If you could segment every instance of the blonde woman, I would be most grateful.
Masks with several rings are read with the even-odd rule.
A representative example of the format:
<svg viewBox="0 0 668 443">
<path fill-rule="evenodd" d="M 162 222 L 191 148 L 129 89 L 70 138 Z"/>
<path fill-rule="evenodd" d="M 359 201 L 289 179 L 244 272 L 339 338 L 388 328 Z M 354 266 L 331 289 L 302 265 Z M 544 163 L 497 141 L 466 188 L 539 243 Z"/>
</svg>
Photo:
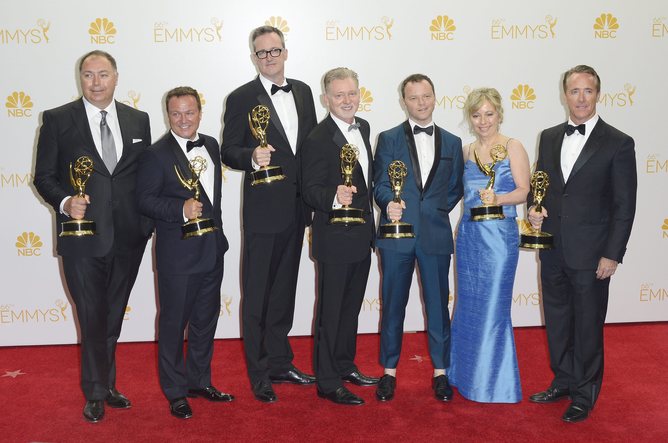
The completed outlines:
<svg viewBox="0 0 668 443">
<path fill-rule="evenodd" d="M 452 359 L 449 379 L 463 397 L 477 402 L 514 403 L 521 401 L 521 391 L 511 318 L 512 291 L 518 260 L 519 231 L 516 222 L 516 205 L 525 203 L 530 185 L 528 156 L 521 142 L 498 132 L 504 117 L 501 98 L 497 90 L 492 88 L 481 88 L 472 91 L 465 102 L 464 113 L 476 140 L 464 147 L 464 212 L 456 235 L 456 252 L 457 296 L 452 328 Z M 502 205 L 505 218 L 480 221 L 471 220 L 470 208 L 484 205 Z M 492 189 L 486 189 L 490 177 L 481 171 L 493 165 L 495 182 Z M 494 156 L 499 150 L 503 155 Z"/>
</svg>

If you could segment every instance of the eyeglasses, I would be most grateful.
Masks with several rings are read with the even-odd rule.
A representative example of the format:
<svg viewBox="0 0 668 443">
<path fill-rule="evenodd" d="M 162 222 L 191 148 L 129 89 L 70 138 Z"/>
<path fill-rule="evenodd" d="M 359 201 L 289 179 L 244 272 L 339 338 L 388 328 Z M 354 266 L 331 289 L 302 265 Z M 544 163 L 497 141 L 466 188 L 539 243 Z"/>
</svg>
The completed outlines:
<svg viewBox="0 0 668 443">
<path fill-rule="evenodd" d="M 282 48 L 273 48 L 269 50 L 260 50 L 254 53 L 258 59 L 265 59 L 270 55 L 275 58 L 276 57 L 280 56 L 283 50 Z"/>
</svg>

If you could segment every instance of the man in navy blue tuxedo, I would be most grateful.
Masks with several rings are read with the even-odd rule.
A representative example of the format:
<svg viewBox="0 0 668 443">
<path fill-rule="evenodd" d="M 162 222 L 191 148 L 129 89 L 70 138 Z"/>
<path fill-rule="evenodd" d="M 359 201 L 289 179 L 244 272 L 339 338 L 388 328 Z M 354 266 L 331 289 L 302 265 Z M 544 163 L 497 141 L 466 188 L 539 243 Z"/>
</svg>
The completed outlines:
<svg viewBox="0 0 668 443">
<path fill-rule="evenodd" d="M 408 114 L 408 120 L 397 126 L 380 134 L 374 160 L 374 197 L 381 211 L 380 225 L 399 220 L 413 225 L 415 238 L 386 239 L 378 238 L 376 243 L 381 257 L 382 279 L 382 308 L 380 361 L 386 370 L 377 387 L 376 395 L 379 400 L 386 401 L 393 399 L 396 385 L 396 371 L 401 349 L 405 311 L 416 260 L 418 265 L 426 316 L 430 355 L 434 369 L 433 387 L 436 398 L 442 401 L 449 401 L 453 394 L 446 375 L 450 360 L 450 319 L 448 307 L 449 293 L 449 268 L 454 246 L 449 214 L 463 195 L 462 175 L 463 171 L 462 143 L 460 138 L 435 125 L 432 118 L 435 102 L 433 82 L 426 75 L 414 74 L 403 80 L 401 90 L 403 103 Z M 403 161 L 407 169 L 400 204 L 393 201 L 394 195 L 388 174 L 388 166 L 395 160 Z"/>
<path fill-rule="evenodd" d="M 171 414 L 185 420 L 193 415 L 186 397 L 202 397 L 210 401 L 228 402 L 233 400 L 233 396 L 218 391 L 211 383 L 211 364 L 214 338 L 220 311 L 220 291 L 223 275 L 224 254 L 229 245 L 223 232 L 221 209 L 222 179 L 219 145 L 214 138 L 197 132 L 201 118 L 201 101 L 197 91 L 189 87 L 178 87 L 168 92 L 165 101 L 171 130 L 141 156 L 137 178 L 137 198 L 140 211 L 156 221 L 156 262 L 160 309 L 159 316 L 159 371 L 161 387 L 170 404 Z M 211 219 L 216 230 L 182 239 L 182 224 L 196 218 Z M 181 179 L 191 179 L 190 163 L 206 161 L 206 169 L 201 172 L 198 185 L 201 191 L 199 201 L 193 198 L 194 192 L 183 185 Z M 183 351 L 184 331 L 188 326 L 188 346 L 185 361 Z M 181 177 L 177 176 L 175 166 L 180 170 Z"/>
</svg>

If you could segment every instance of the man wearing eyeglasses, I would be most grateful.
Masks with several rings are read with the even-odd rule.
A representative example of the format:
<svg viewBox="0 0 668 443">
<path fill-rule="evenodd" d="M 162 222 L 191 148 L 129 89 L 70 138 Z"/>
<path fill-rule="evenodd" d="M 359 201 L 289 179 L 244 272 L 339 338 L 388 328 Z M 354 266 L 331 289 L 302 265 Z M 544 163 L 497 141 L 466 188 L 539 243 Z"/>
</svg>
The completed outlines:
<svg viewBox="0 0 668 443">
<path fill-rule="evenodd" d="M 275 27 L 261 26 L 251 33 L 251 57 L 259 72 L 255 79 L 238 88 L 228 96 L 224 116 L 223 140 L 221 150 L 222 161 L 231 168 L 246 172 L 243 187 L 243 226 L 244 232 L 242 280 L 243 289 L 242 330 L 248 372 L 255 398 L 264 403 L 278 400 L 271 383 L 313 384 L 316 378 L 303 372 L 292 365 L 293 353 L 287 337 L 293 322 L 296 286 L 305 225 L 310 223 L 310 211 L 304 203 L 299 192 L 298 159 L 301 144 L 316 123 L 316 116 L 311 88 L 303 82 L 285 77 L 285 62 L 288 56 L 283 33 Z M 257 104 L 269 107 L 270 121 L 266 129 L 268 146 L 261 148 L 251 132 L 248 115 Z M 251 172 L 269 164 L 281 167 L 286 178 L 279 181 L 252 186 Z"/>
</svg>

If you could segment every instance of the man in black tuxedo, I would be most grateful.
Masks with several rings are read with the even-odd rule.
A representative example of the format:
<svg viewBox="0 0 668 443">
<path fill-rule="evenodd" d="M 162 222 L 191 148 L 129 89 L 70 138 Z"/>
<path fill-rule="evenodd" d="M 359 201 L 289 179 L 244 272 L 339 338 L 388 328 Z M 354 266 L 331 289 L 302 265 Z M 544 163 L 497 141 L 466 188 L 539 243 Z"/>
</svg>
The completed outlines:
<svg viewBox="0 0 668 443">
<path fill-rule="evenodd" d="M 634 143 L 632 138 L 604 122 L 595 112 L 600 90 L 600 78 L 592 67 L 579 65 L 566 72 L 563 78 L 563 88 L 569 111 L 569 121 L 542 131 L 536 169 L 547 172 L 550 181 L 540 214 L 530 207 L 529 218 L 532 225 L 554 235 L 555 249 L 540 251 L 542 295 L 551 366 L 555 376 L 549 388 L 530 397 L 535 403 L 549 403 L 570 396 L 571 403 L 561 419 L 568 422 L 578 422 L 587 418 L 597 399 L 601 388 L 604 362 L 603 343 L 603 329 L 607 308 L 610 279 L 624 255 L 635 215 L 637 179 Z"/>
<path fill-rule="evenodd" d="M 364 404 L 363 400 L 343 386 L 343 380 L 366 387 L 377 383 L 379 379 L 361 374 L 354 363 L 359 313 L 364 297 L 370 265 L 370 254 L 374 236 L 372 196 L 372 159 L 369 139 L 370 129 L 368 122 L 355 116 L 360 100 L 358 75 L 348 68 L 335 68 L 324 75 L 325 100 L 330 113 L 308 136 L 302 148 L 302 191 L 305 201 L 315 210 L 312 231 L 312 254 L 317 262 L 318 294 L 315 324 L 314 367 L 316 374 L 318 395 L 340 404 L 353 405 Z M 329 223 L 329 212 L 343 205 L 363 210 L 364 223 L 350 226 Z M 360 153 L 353 171 L 352 186 L 344 186 L 341 173 L 341 148 L 347 144 L 355 145 Z"/>
<path fill-rule="evenodd" d="M 229 245 L 223 232 L 221 206 L 222 177 L 219 146 L 214 138 L 197 132 L 201 119 L 201 100 L 197 91 L 189 87 L 177 87 L 167 93 L 165 103 L 171 130 L 141 155 L 137 177 L 137 195 L 139 210 L 156 222 L 156 255 L 160 309 L 159 314 L 159 370 L 162 389 L 169 402 L 172 415 L 185 420 L 193 415 L 186 397 L 202 397 L 210 401 L 231 402 L 234 397 L 219 391 L 211 384 L 211 367 L 214 339 L 220 311 L 220 291 L 223 275 L 224 254 Z M 205 219 L 200 230 L 186 229 L 190 236 L 186 238 L 182 235 L 182 226 L 186 220 Z M 193 188 L 192 178 L 200 171 L 198 187 L 200 191 L 199 199 L 194 198 L 194 189 L 187 189 L 182 182 Z M 183 353 L 184 331 L 188 326 L 188 347 L 185 362 Z"/>
<path fill-rule="evenodd" d="M 310 210 L 304 205 L 299 190 L 298 156 L 304 139 L 317 122 L 311 89 L 302 81 L 285 78 L 284 67 L 288 54 L 282 31 L 270 26 L 261 26 L 251 33 L 252 57 L 260 76 L 233 91 L 228 97 L 225 110 L 221 160 L 228 166 L 246 172 L 243 185 L 243 228 L 244 232 L 242 278 L 243 297 L 242 316 L 242 332 L 248 372 L 255 398 L 264 402 L 274 402 L 277 398 L 270 383 L 312 384 L 316 379 L 294 367 L 292 350 L 287 337 L 293 323 L 296 286 L 305 225 L 310 222 Z M 260 147 L 249 127 L 248 113 L 259 104 L 269 108 L 271 117 L 266 131 L 268 147 Z M 251 172 L 270 164 L 281 166 L 286 179 L 253 186 Z"/>
<path fill-rule="evenodd" d="M 62 221 L 86 219 L 96 222 L 96 234 L 88 236 L 58 236 L 57 251 L 61 257 L 66 282 L 76 308 L 81 335 L 81 384 L 86 400 L 84 416 L 89 422 L 97 422 L 104 417 L 104 403 L 115 408 L 129 408 L 132 403 L 115 388 L 116 376 L 115 351 L 128 299 L 137 274 L 151 228 L 150 220 L 139 215 L 134 194 L 138 156 L 151 142 L 149 115 L 116 101 L 113 97 L 118 78 L 116 62 L 110 54 L 97 50 L 83 56 L 78 64 L 83 98 L 43 113 L 43 121 L 38 140 L 34 181 L 35 188 L 56 213 L 56 231 L 60 233 Z M 82 155 L 93 160 L 94 171 L 86 185 L 84 197 L 75 196 L 70 180 L 70 166 Z"/>
</svg>

